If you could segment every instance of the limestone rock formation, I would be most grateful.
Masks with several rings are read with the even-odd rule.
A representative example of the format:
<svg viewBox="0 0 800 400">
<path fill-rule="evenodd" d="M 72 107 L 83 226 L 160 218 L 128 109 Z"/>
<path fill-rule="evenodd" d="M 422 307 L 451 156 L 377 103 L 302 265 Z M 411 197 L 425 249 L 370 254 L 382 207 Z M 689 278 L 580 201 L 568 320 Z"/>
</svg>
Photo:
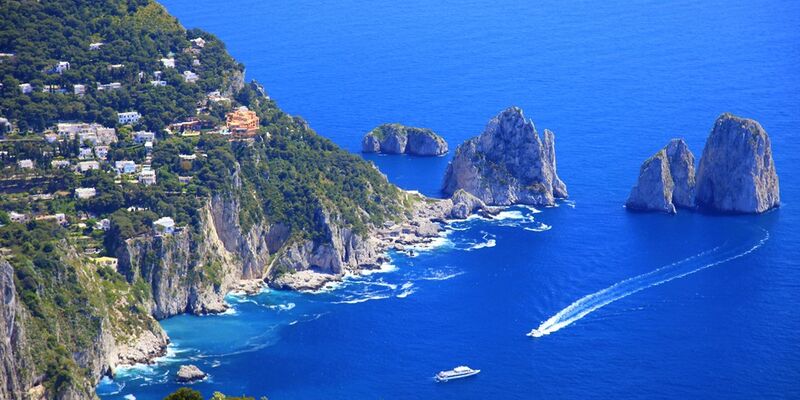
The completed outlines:
<svg viewBox="0 0 800 400">
<path fill-rule="evenodd" d="M 718 118 L 707 140 L 698 168 L 696 201 L 699 207 L 712 211 L 740 213 L 761 213 L 780 205 L 779 182 L 774 163 L 769 136 L 759 123 L 751 119 L 742 118 L 726 113 Z"/>
<path fill-rule="evenodd" d="M 552 205 L 556 198 L 567 198 L 567 188 L 557 175 L 553 132 L 545 130 L 542 139 L 538 134 L 532 121 L 526 120 L 522 110 L 516 107 L 511 107 L 503 111 L 490 120 L 483 133 L 479 136 L 471 139 L 459 146 L 454 157 L 446 172 L 443 185 L 443 192 L 447 195 L 452 195 L 462 189 L 489 205 L 509 205 L 513 204 Z"/>
<path fill-rule="evenodd" d="M 642 164 L 637 183 L 632 189 L 626 204 L 626 209 L 641 211 L 659 211 L 672 214 L 676 213 L 676 206 L 690 208 L 694 206 L 694 188 L 695 184 L 694 157 L 685 142 L 681 139 L 674 139 Z"/>
<path fill-rule="evenodd" d="M 204 379 L 207 375 L 197 367 L 194 365 L 181 365 L 177 374 L 177 381 L 182 383 L 186 383 Z"/>
<path fill-rule="evenodd" d="M 368 153 L 403 154 L 408 154 L 422 156 L 437 156 L 447 153 L 448 149 L 448 145 L 444 139 L 429 129 L 423 128 L 409 127 L 399 124 L 385 124 L 377 127 L 365 135 L 362 141 L 362 151 Z"/>
</svg>

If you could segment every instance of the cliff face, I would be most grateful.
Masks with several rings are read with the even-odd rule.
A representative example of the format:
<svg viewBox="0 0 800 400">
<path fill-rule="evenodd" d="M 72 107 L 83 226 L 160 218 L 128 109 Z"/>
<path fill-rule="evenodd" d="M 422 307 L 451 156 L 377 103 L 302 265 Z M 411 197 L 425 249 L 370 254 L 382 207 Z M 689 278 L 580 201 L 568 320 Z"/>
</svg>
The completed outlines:
<svg viewBox="0 0 800 400">
<path fill-rule="evenodd" d="M 404 126 L 400 124 L 384 124 L 374 129 L 365 135 L 362 141 L 362 151 L 368 153 L 403 154 L 408 154 L 422 156 L 437 156 L 447 153 L 448 149 L 448 145 L 444 139 L 429 129 Z"/>
<path fill-rule="evenodd" d="M 532 122 L 525 119 L 522 110 L 516 107 L 512 107 L 503 111 L 490 121 L 482 134 L 460 145 L 445 174 L 443 192 L 448 195 L 454 194 L 457 190 L 462 189 L 490 205 L 509 205 L 513 204 L 550 205 L 554 203 L 554 199 L 567 197 L 566 186 L 557 175 L 553 133 L 545 129 L 543 141 L 539 136 Z"/>
<path fill-rule="evenodd" d="M 14 280 L 14 271 L 10 264 L 4 260 L 0 260 L 0 378 L 0 398 L 7 399 L 21 399 L 33 382 L 33 376 L 27 362 L 31 359 L 27 351 L 24 328 L 20 322 L 18 316 L 22 311 L 18 304 L 16 288 Z"/>
<path fill-rule="evenodd" d="M 763 127 L 756 121 L 739 117 L 725 113 L 718 118 L 707 140 L 699 165 L 697 179 L 697 192 L 696 199 L 698 206 L 713 211 L 743 213 L 761 213 L 780 205 L 779 182 L 772 155 L 770 139 Z"/>
<path fill-rule="evenodd" d="M 629 210 L 646 211 L 658 211 L 672 214 L 676 213 L 676 206 L 690 208 L 694 206 L 694 188 L 695 184 L 694 157 L 685 142 L 681 139 L 673 139 L 669 144 L 643 163 L 641 167 L 637 183 L 633 188 L 625 205 Z"/>
</svg>

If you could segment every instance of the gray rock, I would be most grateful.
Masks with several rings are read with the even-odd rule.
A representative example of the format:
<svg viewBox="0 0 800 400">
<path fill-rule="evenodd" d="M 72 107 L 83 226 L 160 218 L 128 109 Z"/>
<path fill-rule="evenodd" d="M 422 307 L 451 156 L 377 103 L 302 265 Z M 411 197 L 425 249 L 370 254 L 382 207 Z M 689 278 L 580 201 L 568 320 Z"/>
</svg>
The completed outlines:
<svg viewBox="0 0 800 400">
<path fill-rule="evenodd" d="M 388 154 L 408 154 L 422 156 L 436 156 L 444 154 L 448 152 L 448 146 L 445 140 L 431 130 L 423 128 L 408 127 L 400 124 L 385 124 L 377 127 L 365 135 L 362 141 L 362 151 L 368 153 L 373 153 L 378 152 Z"/>
<path fill-rule="evenodd" d="M 183 383 L 191 382 L 204 379 L 206 376 L 206 374 L 194 365 L 181 365 L 177 374 L 177 381 Z"/>
<path fill-rule="evenodd" d="M 676 207 L 693 208 L 695 205 L 695 177 L 694 156 L 683 139 L 672 139 L 665 149 L 669 164 L 670 174 L 673 180 L 674 188 L 672 195 L 672 200 Z"/>
<path fill-rule="evenodd" d="M 529 204 L 534 205 L 552 205 L 555 198 L 567 197 L 566 186 L 557 175 L 553 133 L 546 130 L 544 134 L 544 141 L 540 138 L 532 122 L 525 119 L 522 110 L 516 107 L 512 107 L 505 110 L 489 121 L 483 133 L 479 136 L 471 139 L 459 146 L 446 172 L 443 185 L 443 192 L 447 195 L 452 195 L 461 188 L 489 205 Z"/>
<path fill-rule="evenodd" d="M 453 195 L 451 199 L 453 203 L 453 207 L 450 211 L 449 217 L 455 219 L 464 219 L 478 211 L 485 211 L 487 208 L 483 201 L 462 189 L 458 189 Z"/>
<path fill-rule="evenodd" d="M 726 113 L 718 118 L 707 140 L 698 168 L 696 201 L 699 207 L 712 211 L 742 213 L 761 213 L 780 205 L 779 182 L 772 155 L 770 139 L 761 125 L 754 120 L 742 118 Z"/>
<path fill-rule="evenodd" d="M 695 175 L 694 168 L 694 157 L 685 142 L 681 139 L 673 139 L 662 149 L 643 163 L 641 167 L 637 183 L 632 189 L 626 204 L 626 209 L 641 211 L 658 211 L 672 214 L 676 213 L 676 207 L 692 208 L 694 204 Z"/>
<path fill-rule="evenodd" d="M 672 201 L 674 185 L 669 169 L 669 164 L 666 152 L 663 148 L 653 156 L 644 162 L 641 167 L 637 184 L 634 186 L 626 203 L 626 208 L 630 210 L 651 211 L 660 211 L 673 214 L 677 211 Z"/>
</svg>

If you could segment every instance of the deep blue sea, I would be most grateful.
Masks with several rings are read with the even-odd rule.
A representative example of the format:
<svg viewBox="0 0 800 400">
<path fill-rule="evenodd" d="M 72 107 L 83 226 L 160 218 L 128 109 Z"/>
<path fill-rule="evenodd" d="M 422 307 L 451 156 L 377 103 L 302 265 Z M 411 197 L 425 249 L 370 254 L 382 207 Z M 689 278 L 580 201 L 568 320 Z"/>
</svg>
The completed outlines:
<svg viewBox="0 0 800 400">
<path fill-rule="evenodd" d="M 217 316 L 179 316 L 162 322 L 173 341 L 169 356 L 156 365 L 125 370 L 97 389 L 103 399 L 157 400 L 178 387 L 173 377 L 180 364 L 193 363 L 210 374 L 209 380 L 191 386 L 208 396 L 215 391 L 283 399 L 447 399 L 624 398 L 711 399 L 800 398 L 800 187 L 800 1 L 616 1 L 600 2 L 453 0 L 361 1 L 165 0 L 164 4 L 186 26 L 206 29 L 224 39 L 231 53 L 247 66 L 247 77 L 258 80 L 285 111 L 302 116 L 319 132 L 349 151 L 358 152 L 361 135 L 380 123 L 396 122 L 432 128 L 446 138 L 452 148 L 480 132 L 491 117 L 509 105 L 520 105 L 539 128 L 555 131 L 559 173 L 568 186 L 571 200 L 551 209 L 510 208 L 496 222 L 477 219 L 452 224 L 439 246 L 411 258 L 396 254 L 386 272 L 349 280 L 331 291 L 313 294 L 268 291 L 254 298 L 228 296 L 234 312 Z M 684 136 L 698 158 L 716 116 L 725 111 L 757 119 L 770 132 L 784 207 L 761 216 L 711 216 L 682 211 L 676 216 L 628 213 L 622 207 L 642 162 L 673 137 Z M 399 186 L 436 196 L 449 157 L 367 156 Z M 433 382 L 435 372 L 463 364 L 484 371 L 474 378 L 443 384 Z M 537 326 L 551 333 L 536 340 L 524 335 Z"/>
</svg>

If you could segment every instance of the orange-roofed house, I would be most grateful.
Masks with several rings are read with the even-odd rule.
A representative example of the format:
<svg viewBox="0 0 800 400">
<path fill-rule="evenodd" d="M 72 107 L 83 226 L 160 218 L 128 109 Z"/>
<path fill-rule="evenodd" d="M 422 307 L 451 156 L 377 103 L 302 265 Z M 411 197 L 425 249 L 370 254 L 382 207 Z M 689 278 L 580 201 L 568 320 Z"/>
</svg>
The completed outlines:
<svg viewBox="0 0 800 400">
<path fill-rule="evenodd" d="M 243 106 L 226 115 L 226 123 L 227 127 L 232 134 L 236 136 L 254 136 L 257 132 L 259 125 L 259 119 L 255 112 L 251 111 L 247 107 Z"/>
</svg>

